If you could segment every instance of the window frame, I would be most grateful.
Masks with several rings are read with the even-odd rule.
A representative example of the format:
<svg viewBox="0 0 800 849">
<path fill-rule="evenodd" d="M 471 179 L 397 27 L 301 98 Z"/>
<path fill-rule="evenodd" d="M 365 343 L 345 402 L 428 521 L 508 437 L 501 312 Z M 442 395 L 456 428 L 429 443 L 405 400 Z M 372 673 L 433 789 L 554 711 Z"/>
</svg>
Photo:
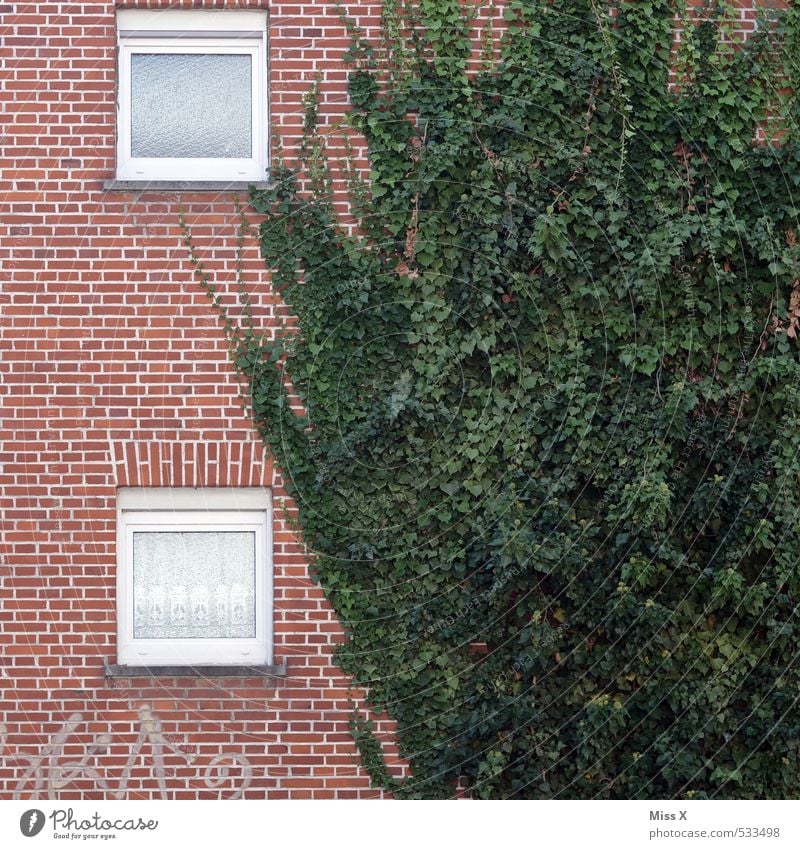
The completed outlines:
<svg viewBox="0 0 800 849">
<path fill-rule="evenodd" d="M 233 666 L 253 667 L 273 664 L 274 635 L 272 509 L 269 491 L 259 489 L 121 488 L 118 493 L 117 514 L 117 657 L 119 666 L 146 667 L 169 666 Z M 242 530 L 255 532 L 255 638 L 227 638 L 135 639 L 133 632 L 134 617 L 133 568 L 133 533 L 159 530 L 182 531 L 221 531 Z"/>
<path fill-rule="evenodd" d="M 244 13 L 240 10 L 120 10 L 117 15 L 117 148 L 116 179 L 120 181 L 200 181 L 260 182 L 266 179 L 269 159 L 269 128 L 267 25 L 266 13 Z M 135 53 L 164 53 L 249 55 L 251 60 L 252 85 L 251 92 L 251 158 L 136 157 L 132 155 L 131 87 L 131 56 Z"/>
</svg>

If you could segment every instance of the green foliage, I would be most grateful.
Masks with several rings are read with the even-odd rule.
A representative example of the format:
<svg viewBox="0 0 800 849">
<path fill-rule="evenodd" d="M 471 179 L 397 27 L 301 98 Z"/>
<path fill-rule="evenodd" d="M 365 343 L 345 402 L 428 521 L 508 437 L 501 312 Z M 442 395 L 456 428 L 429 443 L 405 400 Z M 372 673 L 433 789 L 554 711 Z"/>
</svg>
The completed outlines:
<svg viewBox="0 0 800 849">
<path fill-rule="evenodd" d="M 358 230 L 348 231 L 337 220 L 311 96 L 306 139 L 297 166 L 276 165 L 274 190 L 254 192 L 263 255 L 299 324 L 273 342 L 242 333 L 232 339 L 234 362 L 250 384 L 254 417 L 281 465 L 315 559 L 314 570 L 347 631 L 338 661 L 398 723 L 401 749 L 411 762 L 414 777 L 392 789 L 405 797 L 449 797 L 458 779 L 476 797 L 585 798 L 779 798 L 800 796 L 797 640 L 800 368 L 796 338 L 800 304 L 795 194 L 800 178 L 796 112 L 794 69 L 784 60 L 798 40 L 797 12 L 764 22 L 746 46 L 731 44 L 724 10 L 706 9 L 671 56 L 674 4 L 661 0 L 622 3 L 614 19 L 601 4 L 584 0 L 513 0 L 497 56 L 485 37 L 479 73 L 467 73 L 472 25 L 454 1 L 420 0 L 413 15 L 385 3 L 386 39 L 372 50 L 354 33 L 350 124 L 369 142 L 370 182 L 344 165 Z M 768 114 L 781 145 L 752 143 Z M 290 408 L 290 391 L 299 394 L 305 413 Z"/>
</svg>

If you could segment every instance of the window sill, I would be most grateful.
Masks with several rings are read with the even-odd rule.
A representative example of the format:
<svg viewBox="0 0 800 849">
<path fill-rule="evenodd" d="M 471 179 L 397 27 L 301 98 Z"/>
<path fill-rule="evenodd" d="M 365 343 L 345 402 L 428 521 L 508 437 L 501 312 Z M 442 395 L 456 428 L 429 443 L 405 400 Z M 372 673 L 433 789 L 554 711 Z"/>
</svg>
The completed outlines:
<svg viewBox="0 0 800 849">
<path fill-rule="evenodd" d="M 222 665 L 160 666 L 132 666 L 112 664 L 105 660 L 103 668 L 104 677 L 109 678 L 170 677 L 195 677 L 199 678 L 218 677 L 236 677 L 285 678 L 287 674 L 286 662 L 269 665 L 250 666 Z"/>
<path fill-rule="evenodd" d="M 274 183 L 267 181 L 169 181 L 127 180 L 108 180 L 103 183 L 104 190 L 110 192 L 129 193 L 146 191 L 155 192 L 216 192 L 249 190 L 251 187 L 257 189 L 266 189 L 274 187 Z"/>
</svg>

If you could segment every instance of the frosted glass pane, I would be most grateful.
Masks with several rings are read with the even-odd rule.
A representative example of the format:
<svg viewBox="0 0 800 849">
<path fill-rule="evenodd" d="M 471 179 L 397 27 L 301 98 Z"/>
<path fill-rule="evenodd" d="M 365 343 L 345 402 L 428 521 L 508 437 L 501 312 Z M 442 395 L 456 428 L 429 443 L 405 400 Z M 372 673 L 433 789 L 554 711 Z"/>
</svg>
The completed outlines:
<svg viewBox="0 0 800 849">
<path fill-rule="evenodd" d="M 249 158 L 252 154 L 252 133 L 251 56 L 226 54 L 131 54 L 131 112 L 132 156 L 145 158 Z"/>
<path fill-rule="evenodd" d="M 151 532 L 133 532 L 134 639 L 183 638 L 252 638 L 256 637 L 255 604 L 255 532 Z"/>
</svg>

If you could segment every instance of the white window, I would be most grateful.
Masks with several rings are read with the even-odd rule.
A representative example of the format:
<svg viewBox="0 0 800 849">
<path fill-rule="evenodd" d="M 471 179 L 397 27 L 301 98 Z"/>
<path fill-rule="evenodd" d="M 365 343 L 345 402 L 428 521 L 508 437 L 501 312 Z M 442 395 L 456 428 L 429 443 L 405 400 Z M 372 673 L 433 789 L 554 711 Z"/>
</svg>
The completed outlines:
<svg viewBox="0 0 800 849">
<path fill-rule="evenodd" d="M 254 10 L 169 10 L 123 9 L 117 11 L 118 65 L 117 179 L 121 181 L 261 181 L 266 179 L 268 134 L 267 93 L 267 12 Z"/>
<path fill-rule="evenodd" d="M 157 489 L 125 488 L 118 490 L 118 664 L 125 666 L 267 665 L 272 663 L 272 605 L 271 511 L 269 493 L 262 489 Z"/>
</svg>

